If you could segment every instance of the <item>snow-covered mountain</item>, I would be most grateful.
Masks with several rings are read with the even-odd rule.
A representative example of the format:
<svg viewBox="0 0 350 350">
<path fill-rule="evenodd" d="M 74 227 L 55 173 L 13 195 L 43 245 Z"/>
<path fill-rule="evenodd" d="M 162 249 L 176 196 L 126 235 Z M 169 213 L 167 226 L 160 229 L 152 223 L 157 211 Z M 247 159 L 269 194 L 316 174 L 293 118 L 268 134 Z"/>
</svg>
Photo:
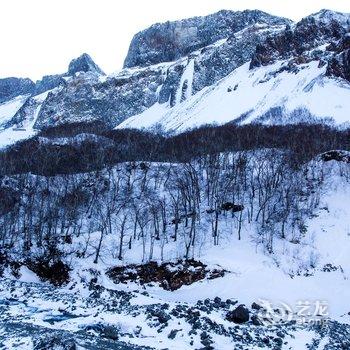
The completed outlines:
<svg viewBox="0 0 350 350">
<path fill-rule="evenodd" d="M 135 35 L 121 71 L 107 76 L 86 53 L 71 61 L 65 73 L 46 76 L 35 83 L 28 79 L 8 78 L 0 79 L 0 349 L 115 349 L 254 350 L 258 349 L 325 350 L 350 349 L 350 310 L 348 301 L 350 288 L 350 144 L 350 15 L 323 10 L 297 23 L 259 11 L 222 11 L 208 16 L 157 24 Z M 223 126 L 198 128 L 206 124 Z"/>
<path fill-rule="evenodd" d="M 244 46 L 247 56 L 233 66 L 227 74 L 199 91 L 195 89 L 197 76 L 201 66 L 202 58 L 192 54 L 185 58 L 185 68 L 176 95 L 175 103 L 157 103 L 147 110 L 124 121 L 117 128 L 130 127 L 148 127 L 159 125 L 167 130 L 182 131 L 189 128 L 211 123 L 223 124 L 232 121 L 239 123 L 259 122 L 273 124 L 305 121 L 310 122 L 326 120 L 338 124 L 348 123 L 349 119 L 350 86 L 349 81 L 349 40 L 350 15 L 324 10 L 305 18 L 298 23 L 279 26 L 254 25 L 232 34 L 224 42 L 240 42 L 245 45 L 252 42 L 250 36 L 252 32 L 260 38 L 259 42 L 254 41 L 252 52 Z M 221 66 L 232 64 L 230 58 L 222 57 Z M 217 41 L 217 47 L 224 45 L 222 41 Z"/>
<path fill-rule="evenodd" d="M 350 85 L 350 15 L 326 10 L 310 15 L 297 23 L 259 11 L 246 11 L 241 12 L 223 11 L 207 16 L 156 24 L 134 36 L 122 70 L 107 77 L 86 53 L 70 63 L 67 73 L 47 76 L 35 84 L 27 79 L 8 78 L 0 80 L 1 103 L 0 108 L 0 138 L 3 146 L 34 134 L 38 130 L 54 126 L 76 122 L 102 121 L 110 128 L 161 128 L 167 131 L 177 132 L 205 124 L 240 123 L 256 122 L 274 124 L 281 124 L 297 122 L 325 122 L 340 125 L 349 123 Z"/>
</svg>

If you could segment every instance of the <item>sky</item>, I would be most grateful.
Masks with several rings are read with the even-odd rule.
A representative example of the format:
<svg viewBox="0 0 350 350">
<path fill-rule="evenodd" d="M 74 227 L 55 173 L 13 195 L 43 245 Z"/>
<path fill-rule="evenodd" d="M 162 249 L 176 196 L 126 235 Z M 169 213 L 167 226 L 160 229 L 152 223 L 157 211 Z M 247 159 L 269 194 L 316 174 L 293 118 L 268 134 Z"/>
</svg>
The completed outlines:
<svg viewBox="0 0 350 350">
<path fill-rule="evenodd" d="M 269 13 L 298 20 L 323 8 L 350 13 L 350 0 L 295 0 L 291 1 L 275 0 L 174 0 L 170 1 L 164 0 L 97 0 L 0 0 L 0 31 L 1 35 L 0 68 L 0 78 L 11 76 L 28 77 L 34 80 L 39 79 L 44 75 L 60 73 L 65 72 L 71 59 L 77 57 L 84 52 L 88 53 L 101 68 L 107 73 L 112 73 L 121 69 L 131 40 L 134 34 L 154 23 L 185 18 L 200 15 L 206 15 L 222 9 L 234 10 L 259 9 Z"/>
</svg>

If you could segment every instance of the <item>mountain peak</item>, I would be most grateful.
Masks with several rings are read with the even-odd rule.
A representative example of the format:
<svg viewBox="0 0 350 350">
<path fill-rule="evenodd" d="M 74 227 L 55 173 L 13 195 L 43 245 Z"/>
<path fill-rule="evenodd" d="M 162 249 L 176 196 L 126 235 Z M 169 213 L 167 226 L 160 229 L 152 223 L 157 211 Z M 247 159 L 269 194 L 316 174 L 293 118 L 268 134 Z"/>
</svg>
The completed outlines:
<svg viewBox="0 0 350 350">
<path fill-rule="evenodd" d="M 258 10 L 234 11 L 226 10 L 222 10 L 204 17 L 194 17 L 176 21 L 155 24 L 135 35 L 131 42 L 127 56 L 124 63 L 124 67 L 128 68 L 138 66 L 144 67 L 150 65 L 176 60 L 194 51 L 214 43 L 221 39 L 225 39 L 235 33 L 256 23 L 265 23 L 271 25 L 285 25 L 292 22 L 287 19 L 274 16 Z"/>
<path fill-rule="evenodd" d="M 344 13 L 331 10 L 327 9 L 321 9 L 320 11 L 309 16 L 309 17 L 313 17 L 316 20 L 323 23 L 328 23 L 332 21 L 334 21 L 339 22 L 342 26 L 346 28 L 350 28 L 350 13 Z"/>
<path fill-rule="evenodd" d="M 77 58 L 73 59 L 69 64 L 68 71 L 68 75 L 73 75 L 78 72 L 89 72 L 87 71 L 93 72 L 104 75 L 105 74 L 86 52 L 82 54 L 82 55 Z"/>
</svg>

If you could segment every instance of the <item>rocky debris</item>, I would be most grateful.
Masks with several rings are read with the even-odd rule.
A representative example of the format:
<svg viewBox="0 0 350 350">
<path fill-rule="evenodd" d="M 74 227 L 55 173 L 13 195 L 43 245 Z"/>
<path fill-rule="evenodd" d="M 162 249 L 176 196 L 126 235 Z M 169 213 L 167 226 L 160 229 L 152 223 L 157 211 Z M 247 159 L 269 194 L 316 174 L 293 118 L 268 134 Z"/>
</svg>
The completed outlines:
<svg viewBox="0 0 350 350">
<path fill-rule="evenodd" d="M 262 308 L 263 307 L 255 302 L 253 302 L 251 306 L 252 309 L 255 310 L 261 310 Z"/>
<path fill-rule="evenodd" d="M 118 340 L 120 336 L 121 332 L 120 328 L 115 326 L 107 325 L 100 323 L 96 324 L 92 324 L 85 327 L 86 332 L 87 331 L 92 331 L 98 334 L 99 334 L 99 336 L 113 340 Z"/>
<path fill-rule="evenodd" d="M 232 311 L 228 312 L 226 315 L 226 319 L 231 322 L 237 323 L 238 324 L 245 323 L 249 321 L 250 313 L 248 309 L 242 304 L 240 305 Z"/>
<path fill-rule="evenodd" d="M 226 271 L 218 268 L 216 269 L 208 269 L 207 266 L 199 261 L 189 260 L 183 261 L 181 260 L 175 263 L 171 262 L 160 264 L 160 265 L 156 262 L 150 262 L 146 264 L 136 265 L 118 266 L 110 269 L 106 274 L 116 283 L 126 283 L 130 281 L 135 281 L 141 284 L 158 283 L 164 290 L 175 290 L 180 288 L 184 285 L 188 285 L 206 278 L 211 279 L 223 277 Z"/>
<path fill-rule="evenodd" d="M 273 16 L 258 10 L 238 12 L 224 10 L 204 17 L 196 17 L 178 21 L 161 23 L 155 24 L 147 29 L 136 34 L 132 40 L 127 56 L 124 63 L 124 67 L 146 66 L 163 62 L 173 61 L 194 51 L 214 43 L 220 39 L 224 39 L 250 25 L 257 23 L 266 23 L 272 25 L 286 24 L 291 22 L 283 18 Z"/>
<path fill-rule="evenodd" d="M 350 163 L 350 153 L 349 151 L 341 150 L 332 150 L 321 154 L 321 160 L 325 161 L 326 162 L 333 160 L 340 162 Z"/>
<path fill-rule="evenodd" d="M 20 95 L 32 94 L 35 88 L 34 82 L 27 78 L 20 78 L 10 77 L 6 78 L 0 79 L 0 104 L 4 102 L 8 101 Z"/>
<path fill-rule="evenodd" d="M 178 332 L 182 331 L 182 329 L 173 329 L 173 331 L 172 329 L 168 335 L 168 338 L 171 339 L 175 339 L 176 336 Z"/>
<path fill-rule="evenodd" d="M 263 325 L 263 321 L 259 318 L 260 317 L 256 315 L 252 315 L 251 320 L 253 325 L 258 326 L 259 326 Z"/>
<path fill-rule="evenodd" d="M 73 337 L 71 336 L 64 336 L 58 334 L 55 334 L 51 335 L 46 335 L 35 340 L 33 346 L 33 350 L 76 350 L 77 348 L 76 343 Z"/>
<path fill-rule="evenodd" d="M 219 298 L 200 300 L 194 305 L 183 303 L 156 303 L 147 305 L 134 303 L 138 299 L 133 299 L 139 292 L 132 292 L 109 290 L 95 285 L 97 293 L 93 290 L 81 293 L 81 286 L 76 291 L 72 285 L 69 289 L 59 288 L 45 284 L 35 284 L 6 279 L 2 279 L 0 286 L 0 320 L 2 332 L 0 347 L 9 339 L 31 339 L 37 349 L 74 349 L 74 347 L 92 349 L 146 349 L 119 341 L 126 339 L 136 344 L 139 338 L 144 338 L 143 322 L 156 331 L 159 336 L 174 340 L 174 346 L 178 337 L 193 347 L 194 341 L 201 343 L 204 349 L 217 349 L 217 340 L 221 338 L 226 343 L 231 342 L 236 349 L 261 348 L 281 349 L 284 343 L 288 349 L 289 339 L 295 338 L 301 330 L 309 333 L 308 350 L 318 350 L 321 342 L 330 350 L 349 349 L 350 326 L 329 320 L 315 324 L 298 324 L 294 321 L 283 321 L 267 325 L 258 323 L 258 315 L 251 310 L 251 322 L 227 325 L 224 317 L 237 301 L 230 299 L 225 301 Z M 82 326 L 78 331 L 62 331 L 59 319 L 60 313 L 83 317 Z M 48 303 L 53 307 L 60 305 L 59 309 L 54 312 L 57 321 L 48 327 L 42 325 L 50 318 L 42 314 L 53 314 L 51 309 L 40 309 Z M 123 326 L 123 316 L 136 318 L 139 325 L 132 329 Z M 119 323 L 110 324 L 104 320 L 105 312 L 109 315 L 114 314 Z M 69 329 L 69 319 L 62 317 L 61 321 L 65 322 L 65 329 Z M 13 314 L 15 306 L 20 307 L 21 313 Z M 78 319 L 70 321 L 75 325 Z M 36 320 L 40 320 L 40 325 L 35 324 Z"/>
<path fill-rule="evenodd" d="M 43 257 L 41 258 L 26 260 L 25 265 L 44 281 L 48 281 L 56 286 L 60 286 L 69 283 L 69 273 L 70 269 L 69 266 L 60 260 L 54 260 Z M 54 251 L 52 254 L 54 255 Z"/>
<path fill-rule="evenodd" d="M 338 267 L 331 264 L 332 263 L 328 263 L 324 265 L 322 269 L 323 272 L 333 272 L 338 270 Z"/>
<path fill-rule="evenodd" d="M 147 319 L 151 320 L 151 319 L 156 321 L 156 323 L 151 323 L 156 326 L 160 326 L 164 327 L 164 326 L 168 325 L 168 321 L 172 318 L 171 317 L 166 310 L 169 308 L 169 305 L 165 304 L 161 305 L 150 305 L 146 307 Z"/>
</svg>

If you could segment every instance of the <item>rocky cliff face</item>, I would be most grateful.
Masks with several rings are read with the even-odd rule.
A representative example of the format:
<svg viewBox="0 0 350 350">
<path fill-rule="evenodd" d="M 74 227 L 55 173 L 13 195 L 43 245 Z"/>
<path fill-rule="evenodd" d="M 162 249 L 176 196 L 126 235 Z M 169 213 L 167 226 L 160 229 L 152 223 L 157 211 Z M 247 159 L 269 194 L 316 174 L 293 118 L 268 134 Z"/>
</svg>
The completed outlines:
<svg viewBox="0 0 350 350">
<path fill-rule="evenodd" d="M 289 20 L 273 16 L 258 10 L 252 11 L 248 10 L 241 12 L 227 11 L 223 10 L 211 15 L 203 17 L 196 17 L 185 20 L 156 24 L 145 30 L 136 34 L 133 39 L 130 45 L 129 51 L 125 60 L 124 67 L 146 66 L 163 62 L 168 62 L 176 60 L 194 51 L 214 43 L 220 39 L 224 39 L 241 30 L 257 23 L 273 25 L 284 25 L 291 22 Z"/>
<path fill-rule="evenodd" d="M 333 42 L 328 48 L 329 51 L 334 53 L 329 61 L 326 74 L 329 76 L 333 76 L 342 78 L 350 82 L 350 33 L 349 33 L 338 42 Z"/>
<path fill-rule="evenodd" d="M 347 15 L 327 10 L 323 10 L 318 13 L 307 17 L 303 19 L 294 26 L 288 26 L 284 31 L 277 35 L 268 37 L 265 41 L 257 45 L 250 64 L 250 69 L 271 64 L 282 59 L 294 58 L 295 62 L 300 64 L 314 60 L 320 60 L 324 63 L 329 63 L 328 75 L 333 75 L 347 79 L 347 56 L 346 52 L 339 52 L 346 50 L 350 28 L 350 15 Z M 320 49 L 324 45 L 330 45 L 325 53 Z M 329 54 L 336 51 L 336 55 Z"/>
<path fill-rule="evenodd" d="M 50 106 L 49 102 L 53 96 L 60 93 L 72 80 L 76 81 L 76 86 L 82 86 L 79 83 L 79 75 L 96 78 L 104 74 L 100 68 L 95 64 L 89 55 L 84 54 L 70 62 L 67 73 L 45 76 L 34 84 L 30 79 L 7 78 L 0 80 L 0 93 L 3 92 L 2 97 L 2 101 L 0 98 L 0 130 L 14 127 L 23 130 L 35 128 L 41 124 L 37 120 L 44 104 Z M 47 126 L 55 124 L 59 118 L 56 114 L 54 118 L 50 118 L 46 113 L 47 120 L 44 124 Z M 2 114 L 5 114 L 4 122 L 1 124 Z M 27 98 L 21 98 L 21 95 L 28 95 Z M 60 104 L 55 100 L 58 105 L 54 107 L 57 113 L 57 106 Z M 20 100 L 23 105 L 18 106 Z M 72 92 L 71 88 L 65 91 Z M 70 122 L 70 120 L 64 119 L 65 121 Z M 74 90 L 73 95 L 77 95 Z M 85 94 L 85 98 L 90 97 Z M 0 134 L 0 136 L 7 137 L 6 136 Z"/>
<path fill-rule="evenodd" d="M 53 89 L 61 85 L 65 85 L 65 78 L 71 77 L 80 72 L 91 72 L 100 75 L 104 75 L 103 71 L 97 66 L 88 54 L 85 53 L 70 62 L 67 72 L 62 74 L 48 75 L 39 80 L 35 83 L 31 80 L 27 78 L 17 78 L 13 77 L 0 79 L 0 103 L 11 100 L 15 97 L 22 95 L 37 95 L 49 90 Z"/>
<path fill-rule="evenodd" d="M 210 16 L 193 18 L 187 20 L 154 25 L 150 28 L 137 34 L 131 44 L 125 63 L 126 68 L 115 76 L 109 77 L 103 82 L 79 77 L 80 83 L 75 79 L 58 93 L 49 97 L 42 108 L 35 126 L 39 128 L 44 128 L 51 124 L 64 123 L 71 121 L 94 120 L 101 120 L 107 124 L 115 126 L 130 117 L 142 113 L 156 103 L 163 104 L 168 103 L 171 108 L 188 98 L 205 87 L 209 86 L 221 79 L 233 70 L 248 60 L 253 53 L 257 44 L 263 41 L 267 36 L 283 29 L 291 21 L 281 18 L 272 16 L 260 11 L 247 11 L 241 12 L 221 11 Z M 193 31 L 195 26 L 197 35 L 196 43 L 193 47 L 193 38 L 189 41 L 182 36 L 181 43 L 173 42 L 176 28 L 182 28 L 187 33 Z M 173 49 L 169 49 L 167 43 L 173 43 Z M 142 68 L 134 68 L 133 65 L 146 66 Z M 191 54 L 182 57 L 189 49 Z M 158 42 L 159 35 L 164 38 Z M 151 47 L 146 46 L 155 44 Z"/>
</svg>

